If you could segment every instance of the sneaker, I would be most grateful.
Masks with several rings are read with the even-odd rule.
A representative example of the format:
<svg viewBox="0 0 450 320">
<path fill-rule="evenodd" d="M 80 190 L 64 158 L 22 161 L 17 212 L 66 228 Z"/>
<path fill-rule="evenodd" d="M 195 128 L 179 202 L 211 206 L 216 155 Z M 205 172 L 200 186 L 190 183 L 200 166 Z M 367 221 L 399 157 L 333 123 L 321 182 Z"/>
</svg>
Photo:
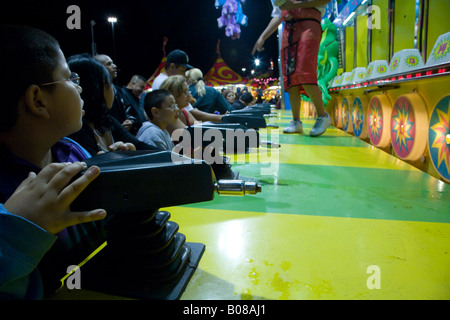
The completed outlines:
<svg viewBox="0 0 450 320">
<path fill-rule="evenodd" d="M 322 135 L 326 130 L 332 123 L 332 122 L 331 118 L 327 112 L 326 113 L 326 117 L 317 117 L 316 121 L 313 127 L 310 132 L 310 136 L 315 137 Z"/>
<path fill-rule="evenodd" d="M 283 132 L 286 133 L 302 133 L 303 131 L 303 129 L 302 122 L 298 120 L 294 120 L 290 122 L 289 126 L 283 129 Z"/>
</svg>

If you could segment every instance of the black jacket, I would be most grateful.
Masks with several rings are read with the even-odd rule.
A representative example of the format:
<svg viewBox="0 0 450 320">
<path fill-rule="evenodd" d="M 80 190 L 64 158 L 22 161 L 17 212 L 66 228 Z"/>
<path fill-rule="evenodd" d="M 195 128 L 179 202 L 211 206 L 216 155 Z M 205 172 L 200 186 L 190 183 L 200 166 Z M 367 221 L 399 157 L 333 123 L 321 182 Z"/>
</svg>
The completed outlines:
<svg viewBox="0 0 450 320">
<path fill-rule="evenodd" d="M 126 88 L 125 86 L 120 88 L 116 86 L 114 88 L 114 101 L 113 105 L 111 109 L 111 115 L 117 119 L 122 124 L 127 118 L 133 122 L 133 126 L 130 132 L 135 136 L 142 125 L 147 119 L 138 99 L 134 96 L 131 90 Z"/>
<path fill-rule="evenodd" d="M 118 120 L 111 116 L 109 116 L 111 120 L 111 131 L 114 141 L 118 141 L 127 142 L 134 144 L 137 150 L 149 150 L 162 151 L 158 149 L 141 141 L 136 138 L 131 134 L 120 124 Z M 77 142 L 89 152 L 93 156 L 97 155 L 97 153 L 101 150 L 98 145 L 93 131 L 86 121 L 83 118 L 83 125 L 81 129 L 77 132 L 68 136 Z"/>
</svg>

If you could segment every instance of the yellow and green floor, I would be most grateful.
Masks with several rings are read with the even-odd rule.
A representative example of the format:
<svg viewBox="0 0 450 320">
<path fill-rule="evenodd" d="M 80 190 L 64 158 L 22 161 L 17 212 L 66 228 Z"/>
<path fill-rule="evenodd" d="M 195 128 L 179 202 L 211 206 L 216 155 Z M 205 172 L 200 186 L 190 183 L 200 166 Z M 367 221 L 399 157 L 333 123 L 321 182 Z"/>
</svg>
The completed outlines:
<svg viewBox="0 0 450 320">
<path fill-rule="evenodd" d="M 269 123 L 279 125 L 279 129 L 261 129 L 262 140 L 278 141 L 282 147 L 278 149 L 267 149 L 263 147 L 253 150 L 247 155 L 232 156 L 233 169 L 245 178 L 259 181 L 262 185 L 262 192 L 256 195 L 241 197 L 216 196 L 212 201 L 163 209 L 172 213 L 171 220 L 179 224 L 181 233 L 185 234 L 188 242 L 199 242 L 206 245 L 206 250 L 181 299 L 433 299 L 450 299 L 450 186 L 341 130 L 330 127 L 322 137 L 312 138 L 308 135 L 314 120 L 303 120 L 305 134 L 283 134 L 282 130 L 291 120 L 290 111 L 278 111 L 278 117 L 269 119 Z"/>
<path fill-rule="evenodd" d="M 279 129 L 260 129 L 261 140 L 278 141 L 282 147 L 269 149 L 264 147 L 251 150 L 249 154 L 231 156 L 233 170 L 238 171 L 242 178 L 261 182 L 262 193 L 243 197 L 215 196 L 213 201 L 160 209 L 171 212 L 171 219 L 180 226 L 179 232 L 185 234 L 188 242 L 205 243 L 206 249 L 180 300 L 246 300 L 269 299 L 273 300 L 360 299 L 450 299 L 450 185 L 433 177 L 341 130 L 330 127 L 322 137 L 312 138 L 308 134 L 314 123 L 313 119 L 303 119 L 305 134 L 283 134 L 282 130 L 291 120 L 290 111 L 278 111 L 278 117 L 269 119 L 269 124 L 279 125 Z M 65 290 L 55 299 L 125 299 L 86 290 Z"/>
</svg>

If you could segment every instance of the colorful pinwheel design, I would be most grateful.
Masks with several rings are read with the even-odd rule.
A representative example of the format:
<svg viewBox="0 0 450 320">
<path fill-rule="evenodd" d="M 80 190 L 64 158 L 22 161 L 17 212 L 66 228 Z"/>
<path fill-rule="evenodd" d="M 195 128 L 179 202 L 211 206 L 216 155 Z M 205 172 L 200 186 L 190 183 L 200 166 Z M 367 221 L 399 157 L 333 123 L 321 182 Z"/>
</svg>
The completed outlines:
<svg viewBox="0 0 450 320">
<path fill-rule="evenodd" d="M 436 169 L 443 178 L 450 181 L 450 103 L 450 96 L 447 96 L 437 104 L 431 116 L 429 130 L 429 149 L 432 161 Z"/>
<path fill-rule="evenodd" d="M 404 158 L 408 156 L 411 152 L 414 143 L 416 127 L 415 122 L 414 112 L 410 103 L 408 99 L 404 98 L 399 98 L 394 107 L 391 120 L 391 139 L 394 150 L 399 157 Z"/>
</svg>

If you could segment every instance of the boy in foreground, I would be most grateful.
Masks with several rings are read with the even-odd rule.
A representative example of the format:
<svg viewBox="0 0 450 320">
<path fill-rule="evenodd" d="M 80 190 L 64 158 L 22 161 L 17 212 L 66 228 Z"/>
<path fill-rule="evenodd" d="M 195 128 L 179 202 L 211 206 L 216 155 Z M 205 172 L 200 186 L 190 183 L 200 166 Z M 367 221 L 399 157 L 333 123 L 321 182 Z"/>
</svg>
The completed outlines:
<svg viewBox="0 0 450 320">
<path fill-rule="evenodd" d="M 96 221 L 105 217 L 105 210 L 95 210 L 85 213 L 70 213 L 69 205 L 98 174 L 98 168 L 91 168 L 82 177 L 81 183 L 77 180 L 66 187 L 74 176 L 86 168 L 81 162 L 89 156 L 86 151 L 73 141 L 64 137 L 79 130 L 82 124 L 83 102 L 80 97 L 81 88 L 78 84 L 79 77 L 71 72 L 57 41 L 45 32 L 29 27 L 0 25 L 0 94 L 2 98 L 0 125 L 0 203 L 4 203 L 1 212 L 1 222 L 0 244 L 3 252 L 16 253 L 0 257 L 0 264 L 6 264 L 11 272 L 2 272 L 0 278 L 0 290 L 6 297 L 31 299 L 43 297 L 42 282 L 34 269 L 39 262 L 38 268 L 48 289 L 59 284 L 59 279 L 65 275 L 68 266 L 77 264 L 105 241 L 101 223 Z M 28 255 L 31 259 L 19 260 Z M 25 219 L 16 219 L 20 214 Z M 8 232 L 13 227 L 14 233 Z M 56 234 L 57 238 L 50 236 Z"/>
</svg>

